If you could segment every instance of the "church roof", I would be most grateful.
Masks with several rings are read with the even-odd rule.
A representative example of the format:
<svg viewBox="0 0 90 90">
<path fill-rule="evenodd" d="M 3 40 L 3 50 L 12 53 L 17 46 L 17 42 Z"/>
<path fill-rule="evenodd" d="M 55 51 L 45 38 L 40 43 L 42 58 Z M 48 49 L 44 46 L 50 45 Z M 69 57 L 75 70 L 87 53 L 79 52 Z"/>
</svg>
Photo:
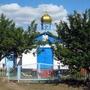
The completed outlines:
<svg viewBox="0 0 90 90">
<path fill-rule="evenodd" d="M 49 41 L 52 43 L 58 42 L 62 43 L 62 39 L 57 37 L 58 36 L 56 36 L 49 32 L 45 32 L 36 36 L 36 40 L 41 41 L 43 41 L 45 35 L 46 37 L 48 38 L 48 42 Z M 49 37 L 47 37 L 47 36 L 48 36 Z"/>
</svg>

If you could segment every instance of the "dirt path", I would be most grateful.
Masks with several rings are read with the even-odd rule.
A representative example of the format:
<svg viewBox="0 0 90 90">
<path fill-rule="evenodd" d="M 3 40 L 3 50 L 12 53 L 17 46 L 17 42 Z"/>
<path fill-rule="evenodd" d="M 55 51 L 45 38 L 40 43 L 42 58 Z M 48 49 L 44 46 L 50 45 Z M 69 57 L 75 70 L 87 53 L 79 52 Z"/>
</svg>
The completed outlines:
<svg viewBox="0 0 90 90">
<path fill-rule="evenodd" d="M 78 88 L 72 87 L 67 86 L 69 85 L 61 84 L 56 85 L 54 84 L 32 84 L 20 83 L 8 82 L 8 80 L 0 79 L 0 90 L 84 90 L 80 87 Z"/>
<path fill-rule="evenodd" d="M 12 82 L 8 82 L 8 80 L 4 79 L 0 79 L 0 90 L 26 90 L 21 87 L 16 83 Z"/>
</svg>

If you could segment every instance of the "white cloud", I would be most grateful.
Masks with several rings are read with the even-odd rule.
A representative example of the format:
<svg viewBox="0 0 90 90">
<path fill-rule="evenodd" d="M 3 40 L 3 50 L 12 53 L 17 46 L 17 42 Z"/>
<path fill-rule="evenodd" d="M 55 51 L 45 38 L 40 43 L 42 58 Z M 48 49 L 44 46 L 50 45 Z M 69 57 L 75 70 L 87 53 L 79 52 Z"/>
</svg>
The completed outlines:
<svg viewBox="0 0 90 90">
<path fill-rule="evenodd" d="M 2 10 L 6 12 L 12 12 L 16 11 L 20 9 L 20 6 L 18 4 L 14 3 L 10 4 L 7 4 L 3 5 L 0 7 L 1 9 Z"/>
<path fill-rule="evenodd" d="M 18 26 L 22 26 L 27 25 L 33 20 L 35 19 L 37 22 L 40 22 L 40 18 L 44 13 L 45 11 L 49 12 L 47 13 L 50 14 L 53 19 L 54 24 L 55 22 L 59 22 L 61 20 L 67 21 L 67 10 L 61 5 L 59 6 L 51 4 L 42 4 L 35 8 L 28 6 L 20 6 L 20 5 L 16 3 L 12 3 L 10 4 L 5 4 L 0 6 L 0 14 L 3 13 L 9 18 L 14 20 Z"/>
</svg>

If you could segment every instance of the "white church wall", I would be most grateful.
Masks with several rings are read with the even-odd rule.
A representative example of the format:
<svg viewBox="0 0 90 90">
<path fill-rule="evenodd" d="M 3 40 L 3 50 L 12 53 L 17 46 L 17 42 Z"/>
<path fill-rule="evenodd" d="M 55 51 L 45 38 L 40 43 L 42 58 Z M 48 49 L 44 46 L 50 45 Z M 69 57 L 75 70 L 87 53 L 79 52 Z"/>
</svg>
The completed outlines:
<svg viewBox="0 0 90 90">
<path fill-rule="evenodd" d="M 22 58 L 22 68 L 27 69 L 31 69 L 29 68 L 33 69 L 36 69 L 37 67 L 37 60 L 36 49 L 32 49 L 30 52 L 25 54 L 26 53 L 23 53 Z"/>
<path fill-rule="evenodd" d="M 37 69 L 37 53 L 36 49 L 32 49 L 30 52 L 25 54 L 24 52 L 22 55 L 22 68 L 27 69 Z M 59 64 L 60 65 L 60 69 L 68 69 L 68 68 L 67 64 L 66 66 L 62 65 L 64 64 L 62 63 L 61 62 L 54 59 L 53 64 L 53 69 L 58 69 Z M 3 68 L 3 65 L 5 65 L 5 58 L 3 58 L 0 62 L 0 68 Z M 44 46 L 39 46 L 42 47 L 50 47 L 48 44 Z M 17 65 L 18 63 L 20 59 L 21 58 L 17 58 Z"/>
<path fill-rule="evenodd" d="M 32 49 L 34 50 L 30 51 L 30 53 L 24 54 L 23 52 L 22 63 L 22 68 L 29 69 L 27 68 L 31 69 L 29 68 L 33 69 L 37 69 L 37 56 L 36 49 Z M 59 64 L 60 65 L 60 69 L 68 69 L 68 66 L 66 65 L 64 66 L 62 62 L 61 64 L 61 62 L 54 59 L 53 64 L 53 69 L 56 69 L 54 70 L 58 69 Z M 51 47 L 51 46 L 47 44 L 48 45 L 42 46 L 39 47 L 47 47 L 45 48 L 50 47 Z M 35 54 L 36 55 L 33 54 L 34 52 Z"/>
<path fill-rule="evenodd" d="M 53 68 L 56 69 L 58 69 L 58 66 L 60 66 L 60 69 L 68 69 L 68 65 L 65 65 L 59 61 L 55 60 L 54 59 L 54 64 Z"/>
<path fill-rule="evenodd" d="M 3 67 L 5 64 L 5 58 L 3 58 L 0 62 L 0 68 L 5 68 Z"/>
</svg>

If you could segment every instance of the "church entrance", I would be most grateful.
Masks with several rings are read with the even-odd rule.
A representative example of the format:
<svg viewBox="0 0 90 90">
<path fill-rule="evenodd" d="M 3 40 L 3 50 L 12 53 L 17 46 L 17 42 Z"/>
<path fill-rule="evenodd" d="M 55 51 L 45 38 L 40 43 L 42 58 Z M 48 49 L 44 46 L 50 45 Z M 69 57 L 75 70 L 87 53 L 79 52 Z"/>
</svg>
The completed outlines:
<svg viewBox="0 0 90 90">
<path fill-rule="evenodd" d="M 53 49 L 50 47 L 39 47 L 37 51 L 37 60 L 38 66 L 37 67 L 40 71 L 40 75 L 41 73 L 40 77 L 46 78 L 47 76 L 48 78 L 53 69 Z"/>
</svg>

